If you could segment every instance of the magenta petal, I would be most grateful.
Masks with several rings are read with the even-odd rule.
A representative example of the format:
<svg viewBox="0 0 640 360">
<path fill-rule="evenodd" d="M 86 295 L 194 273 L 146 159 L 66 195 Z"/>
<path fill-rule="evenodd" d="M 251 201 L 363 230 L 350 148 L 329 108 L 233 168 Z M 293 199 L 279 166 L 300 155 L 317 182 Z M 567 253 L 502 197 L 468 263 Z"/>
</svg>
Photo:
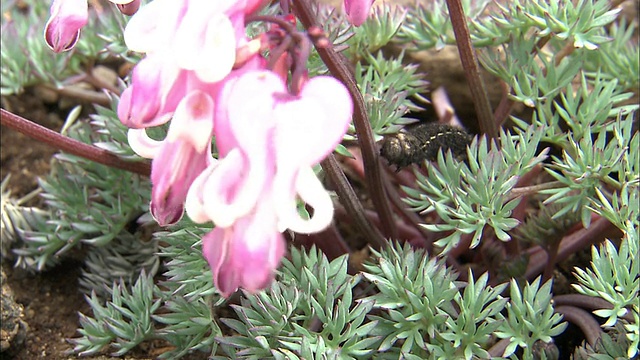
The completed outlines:
<svg viewBox="0 0 640 360">
<path fill-rule="evenodd" d="M 88 18 L 88 4 L 86 0 L 54 0 L 50 9 L 51 15 L 45 26 L 44 34 L 46 43 L 53 51 L 58 53 L 72 49 L 78 40 L 81 28 L 86 25 Z"/>
<path fill-rule="evenodd" d="M 232 271 L 230 272 L 226 263 L 230 238 L 232 235 L 232 230 L 217 227 L 203 237 L 202 242 L 202 247 L 203 255 L 207 261 L 211 269 L 213 277 L 214 284 L 223 297 L 228 297 L 236 291 L 240 284 L 240 279 L 238 273 Z"/>
<path fill-rule="evenodd" d="M 355 26 L 359 26 L 363 24 L 369 15 L 373 0 L 345 0 L 344 3 L 345 11 L 347 15 L 349 22 Z"/>
<path fill-rule="evenodd" d="M 132 84 L 122 95 L 118 109 L 118 116 L 123 124 L 131 128 L 143 128 L 161 125 L 168 121 L 167 114 L 173 112 L 184 96 L 186 75 L 165 61 L 159 56 L 148 56 L 137 64 L 133 71 L 132 78 Z"/>
<path fill-rule="evenodd" d="M 151 178 L 153 186 L 152 191 L 152 213 L 159 224 L 163 226 L 175 223 L 181 216 L 184 203 L 190 186 L 195 179 L 206 167 L 208 163 L 207 154 L 199 153 L 189 144 L 183 141 L 165 143 L 152 164 L 152 171 Z"/>
<path fill-rule="evenodd" d="M 267 287 L 273 279 L 275 271 L 285 253 L 285 242 L 282 234 L 275 229 L 275 219 L 270 202 L 268 201 L 258 206 L 255 212 L 237 221 L 232 227 L 226 228 L 217 227 L 203 238 L 203 253 L 211 268 L 215 286 L 223 296 L 228 297 L 240 287 L 250 292 L 254 293 Z"/>
<path fill-rule="evenodd" d="M 124 4 L 117 4 L 117 7 L 121 13 L 125 15 L 130 16 L 134 15 L 138 10 L 139 9 L 141 4 L 141 0 L 135 0 Z"/>
<path fill-rule="evenodd" d="M 161 206 L 156 206 L 152 200 L 149 206 L 151 214 L 154 220 L 161 226 L 165 226 L 177 223 L 182 217 L 184 213 L 184 205 L 176 203 L 171 205 L 164 204 Z"/>
</svg>

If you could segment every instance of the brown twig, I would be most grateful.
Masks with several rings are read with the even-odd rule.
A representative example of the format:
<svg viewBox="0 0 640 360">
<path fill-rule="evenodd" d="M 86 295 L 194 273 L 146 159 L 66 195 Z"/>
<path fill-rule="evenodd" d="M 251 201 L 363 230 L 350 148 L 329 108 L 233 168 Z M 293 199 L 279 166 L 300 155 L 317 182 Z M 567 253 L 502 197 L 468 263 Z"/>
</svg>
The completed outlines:
<svg viewBox="0 0 640 360">
<path fill-rule="evenodd" d="M 589 296 L 582 294 L 567 294 L 563 295 L 558 295 L 553 297 L 553 302 L 554 306 L 570 306 L 592 311 L 602 309 L 614 309 L 614 306 L 609 302 L 602 298 Z M 628 312 L 620 317 L 630 322 L 634 321 L 632 312 Z"/>
<path fill-rule="evenodd" d="M 447 0 L 447 4 L 457 45 L 465 75 L 468 82 L 478 119 L 480 130 L 490 138 L 496 138 L 498 135 L 498 126 L 494 118 L 483 80 L 480 74 L 480 70 L 477 57 L 475 51 L 472 46 L 470 35 L 462 5 L 460 0 Z"/>
<path fill-rule="evenodd" d="M 53 147 L 69 153 L 101 164 L 139 174 L 145 176 L 150 176 L 151 170 L 150 163 L 146 162 L 129 162 L 108 151 L 79 141 L 62 135 L 56 132 L 14 114 L 4 109 L 0 109 L 0 124 L 7 127 L 18 131 L 32 138 L 43 142 Z"/>
<path fill-rule="evenodd" d="M 377 228 L 371 225 L 367 219 L 364 209 L 358 198 L 339 165 L 333 154 L 330 154 L 326 159 L 321 162 L 322 167 L 328 175 L 334 186 L 341 203 L 353 217 L 355 223 L 358 228 L 372 245 L 372 247 L 379 249 L 383 247 L 386 243 L 384 237 Z"/>
<path fill-rule="evenodd" d="M 42 84 L 42 87 L 52 90 L 63 96 L 69 97 L 83 101 L 103 106 L 104 107 L 111 107 L 111 102 L 110 97 L 103 93 L 89 90 L 82 89 L 77 87 L 64 87 L 60 88 L 47 84 Z"/>
<path fill-rule="evenodd" d="M 593 222 L 589 228 L 580 230 L 562 239 L 556 260 L 556 262 L 560 262 L 564 260 L 574 253 L 602 240 L 607 233 L 616 227 L 610 221 L 604 218 L 599 218 Z M 537 252 L 531 255 L 529 262 L 529 267 L 526 272 L 525 277 L 529 280 L 535 277 L 543 271 L 547 263 L 547 254 L 544 252 Z"/>
<path fill-rule="evenodd" d="M 585 336 L 586 340 L 591 346 L 595 346 L 597 340 L 602 336 L 603 332 L 599 324 L 590 313 L 582 309 L 572 306 L 555 306 L 555 312 L 563 315 L 564 319 L 578 326 Z"/>
</svg>

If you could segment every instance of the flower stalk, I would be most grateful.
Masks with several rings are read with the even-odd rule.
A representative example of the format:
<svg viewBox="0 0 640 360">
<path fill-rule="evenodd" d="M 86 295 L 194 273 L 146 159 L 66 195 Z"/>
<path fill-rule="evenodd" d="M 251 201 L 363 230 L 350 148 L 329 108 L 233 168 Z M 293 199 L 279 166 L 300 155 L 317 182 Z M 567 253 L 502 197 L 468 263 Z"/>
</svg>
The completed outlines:
<svg viewBox="0 0 640 360">
<path fill-rule="evenodd" d="M 15 130 L 36 140 L 40 141 L 60 150 L 101 164 L 135 173 L 149 178 L 151 170 L 149 162 L 137 162 L 125 161 L 109 151 L 90 145 L 81 142 L 58 133 L 8 111 L 4 109 L 0 109 L 1 126 L 2 125 Z"/>
</svg>

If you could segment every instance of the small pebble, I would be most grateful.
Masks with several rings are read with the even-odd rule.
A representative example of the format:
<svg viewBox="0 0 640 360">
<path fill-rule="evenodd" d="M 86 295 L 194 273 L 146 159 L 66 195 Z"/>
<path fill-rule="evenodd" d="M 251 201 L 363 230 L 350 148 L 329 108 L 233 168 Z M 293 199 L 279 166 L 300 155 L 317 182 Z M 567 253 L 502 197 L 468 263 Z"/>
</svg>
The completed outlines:
<svg viewBox="0 0 640 360">
<path fill-rule="evenodd" d="M 98 65 L 92 69 L 92 76 L 107 84 L 114 86 L 117 84 L 118 74 L 112 69 L 102 65 Z"/>
<path fill-rule="evenodd" d="M 54 89 L 48 88 L 44 86 L 35 86 L 33 89 L 34 96 L 35 96 L 40 99 L 46 104 L 52 104 L 56 103 L 59 99 L 59 95 L 58 94 Z"/>
</svg>

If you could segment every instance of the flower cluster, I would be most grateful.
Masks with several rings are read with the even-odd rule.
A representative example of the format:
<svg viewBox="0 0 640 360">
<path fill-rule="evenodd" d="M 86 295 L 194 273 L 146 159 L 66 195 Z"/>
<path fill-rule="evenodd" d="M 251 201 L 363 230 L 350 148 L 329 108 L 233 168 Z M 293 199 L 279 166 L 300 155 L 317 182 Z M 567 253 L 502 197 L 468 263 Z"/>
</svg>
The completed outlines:
<svg viewBox="0 0 640 360">
<path fill-rule="evenodd" d="M 130 85 L 121 95 L 117 114 L 129 129 L 129 143 L 139 155 L 153 159 L 151 179 L 153 185 L 150 212 L 161 226 L 177 222 L 186 210 L 191 219 L 200 223 L 213 221 L 215 228 L 203 238 L 203 252 L 212 269 L 215 285 L 222 295 L 228 296 L 240 287 L 255 292 L 268 285 L 285 251 L 284 230 L 307 233 L 321 231 L 331 223 L 334 204 L 311 168 L 336 148 L 347 130 L 352 114 L 351 98 L 344 86 L 332 77 L 322 76 L 309 79 L 304 68 L 309 46 L 308 39 L 295 31 L 289 20 L 276 19 L 268 32 L 251 39 L 246 36 L 246 20 L 264 5 L 263 0 L 156 0 L 138 9 L 136 2 L 114 1 L 122 6 L 132 6 L 137 11 L 126 27 L 124 37 L 129 49 L 147 54 L 133 69 Z M 86 5 L 74 2 L 54 1 L 46 33 L 47 41 L 55 51 L 68 50 L 77 40 L 80 27 L 86 23 Z M 162 141 L 149 138 L 146 129 L 169 123 L 167 135 Z M 313 209 L 312 217 L 302 217 L 297 209 L 300 200 Z M 82 9 L 82 16 L 69 16 L 71 5 Z M 212 143 L 214 139 L 218 158 L 212 157 Z M 271 58 L 264 58 L 265 49 L 269 51 Z"/>
</svg>

